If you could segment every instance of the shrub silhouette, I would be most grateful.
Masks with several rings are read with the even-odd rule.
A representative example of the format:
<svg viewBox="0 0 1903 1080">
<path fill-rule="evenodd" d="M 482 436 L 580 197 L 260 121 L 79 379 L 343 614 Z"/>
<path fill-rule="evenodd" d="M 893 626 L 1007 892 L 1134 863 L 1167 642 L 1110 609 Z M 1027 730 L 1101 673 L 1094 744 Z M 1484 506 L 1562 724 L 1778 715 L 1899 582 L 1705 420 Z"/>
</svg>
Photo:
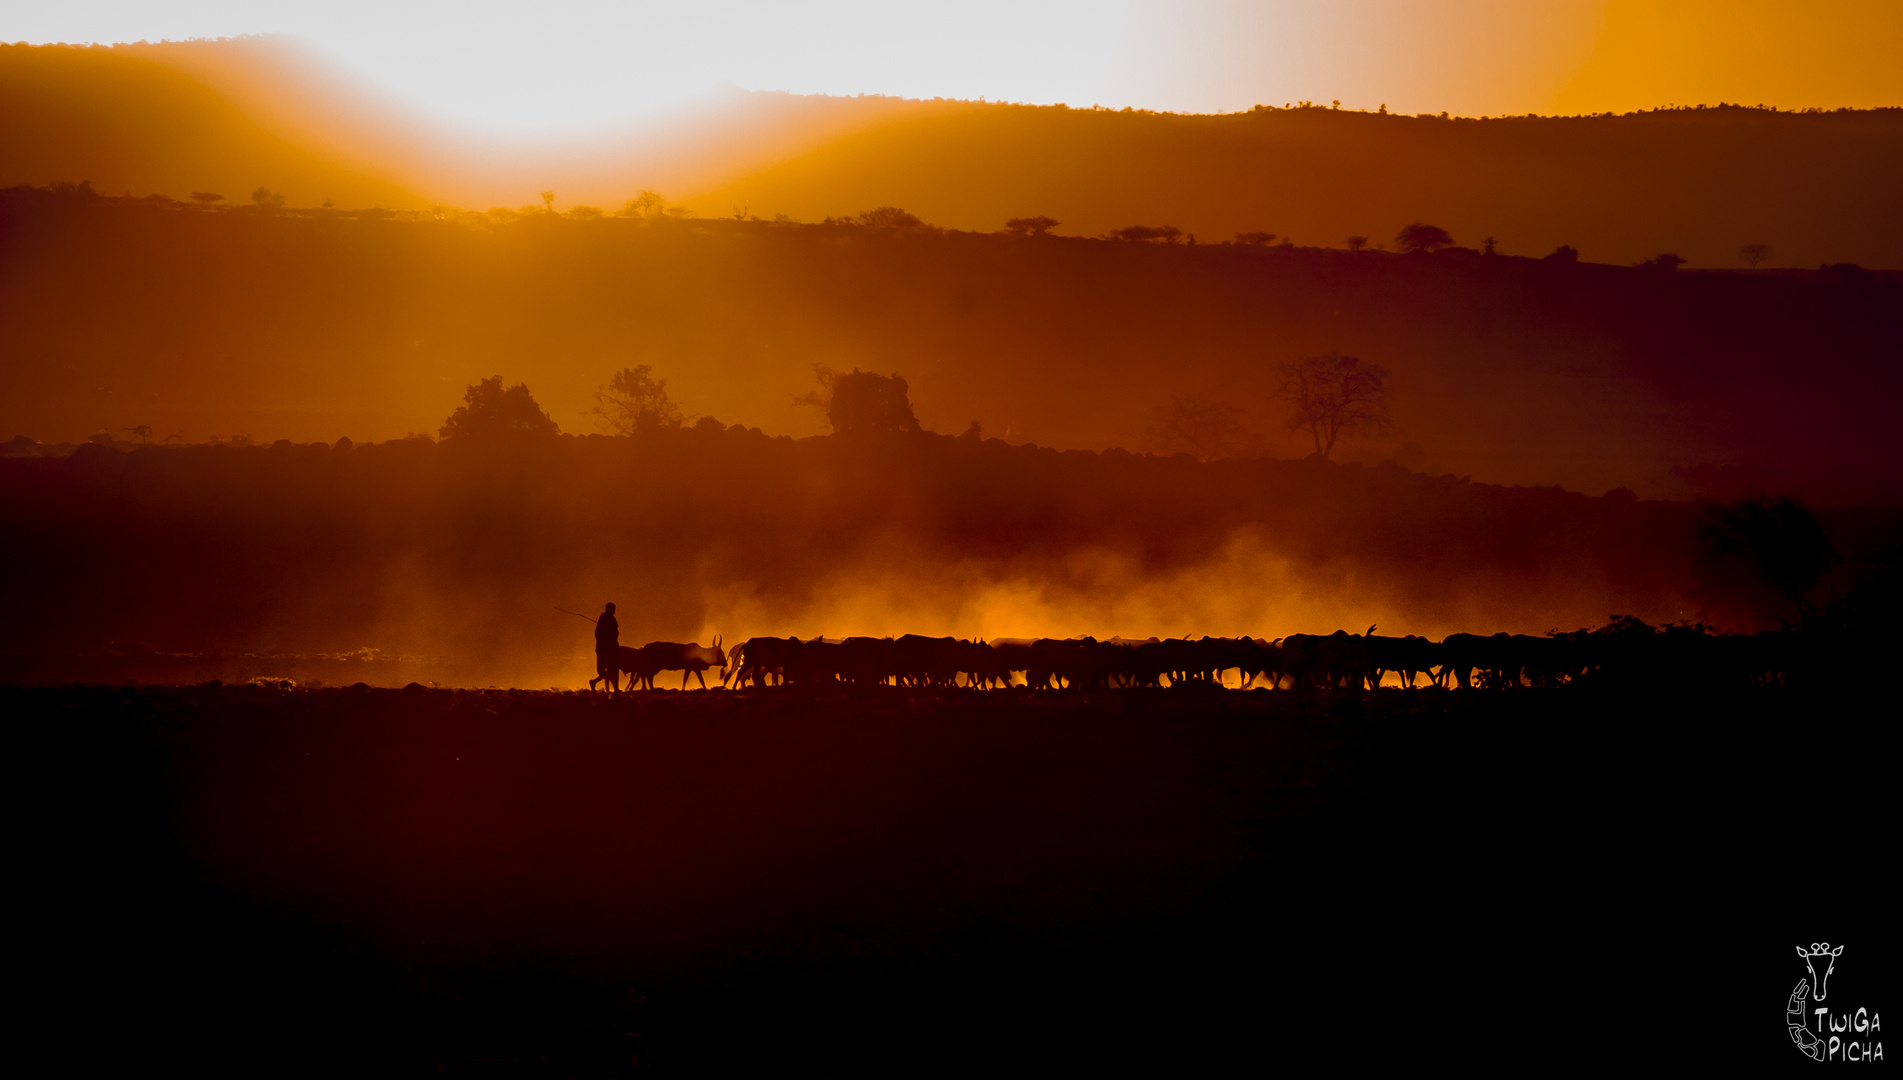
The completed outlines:
<svg viewBox="0 0 1903 1080">
<path fill-rule="evenodd" d="M 1174 452 L 1185 452 L 1205 461 L 1232 456 L 1245 448 L 1253 436 L 1247 416 L 1242 408 L 1226 397 L 1213 393 L 1203 393 L 1191 396 L 1174 396 L 1168 405 L 1155 408 L 1152 414 L 1151 436 L 1158 449 Z"/>
<path fill-rule="evenodd" d="M 1137 225 L 1114 230 L 1109 234 L 1109 238 L 1129 242 L 1153 242 L 1176 243 L 1183 234 L 1182 230 L 1170 225 L 1166 225 L 1154 227 Z"/>
<path fill-rule="evenodd" d="M 526 384 L 520 383 L 505 389 L 500 375 L 466 387 L 465 405 L 457 407 L 438 432 L 446 440 L 487 441 L 506 438 L 551 437 L 559 433 L 558 426 L 533 399 Z"/>
</svg>

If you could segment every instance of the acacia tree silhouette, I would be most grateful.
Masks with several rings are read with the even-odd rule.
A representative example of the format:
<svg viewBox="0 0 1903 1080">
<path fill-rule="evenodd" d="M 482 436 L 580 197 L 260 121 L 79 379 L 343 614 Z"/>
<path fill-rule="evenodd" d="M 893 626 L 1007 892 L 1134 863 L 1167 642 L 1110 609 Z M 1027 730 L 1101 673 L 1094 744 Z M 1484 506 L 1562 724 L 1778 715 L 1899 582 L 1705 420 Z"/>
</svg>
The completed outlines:
<svg viewBox="0 0 1903 1080">
<path fill-rule="evenodd" d="M 533 399 L 526 384 L 520 383 L 505 389 L 499 375 L 466 387 L 465 404 L 455 409 L 438 432 L 442 438 L 476 441 L 529 437 L 552 437 L 559 433 L 559 427 Z"/>
<path fill-rule="evenodd" d="M 1293 430 L 1306 430 L 1312 435 L 1317 453 L 1326 460 L 1341 434 L 1378 435 L 1390 426 L 1385 404 L 1385 379 L 1392 373 L 1387 369 L 1333 351 L 1319 356 L 1307 356 L 1277 365 L 1282 378 L 1275 396 L 1291 403 L 1292 411 L 1287 424 Z"/>
<path fill-rule="evenodd" d="M 650 189 L 642 189 L 635 198 L 626 201 L 615 216 L 652 220 L 664 216 L 667 200 L 657 192 Z"/>
<path fill-rule="evenodd" d="M 1047 216 L 1009 218 L 1005 223 L 1006 230 L 1019 236 L 1047 236 L 1060 222 Z"/>
<path fill-rule="evenodd" d="M 865 212 L 858 216 L 859 223 L 865 226 L 875 228 L 912 230 L 924 228 L 925 224 L 920 218 L 901 208 L 893 206 L 881 206 Z"/>
<path fill-rule="evenodd" d="M 1771 255 L 1772 250 L 1769 245 L 1762 243 L 1747 243 L 1741 247 L 1739 257 L 1752 269 L 1756 269 L 1758 265 Z"/>
<path fill-rule="evenodd" d="M 821 389 L 794 397 L 794 405 L 811 405 L 823 411 L 836 434 L 905 433 L 919 432 L 920 425 L 909 402 L 907 381 L 900 375 L 883 376 L 855 369 L 848 374 L 816 363 L 813 369 Z"/>
<path fill-rule="evenodd" d="M 680 427 L 686 421 L 683 412 L 669 397 L 666 390 L 667 379 L 653 379 L 651 365 L 639 365 L 616 372 L 607 385 L 596 390 L 597 405 L 589 412 L 619 435 L 632 435 L 637 432 Z"/>
<path fill-rule="evenodd" d="M 1404 227 L 1396 234 L 1396 245 L 1402 253 L 1429 253 L 1454 244 L 1454 240 L 1447 231 L 1439 227 L 1417 222 Z"/>
</svg>

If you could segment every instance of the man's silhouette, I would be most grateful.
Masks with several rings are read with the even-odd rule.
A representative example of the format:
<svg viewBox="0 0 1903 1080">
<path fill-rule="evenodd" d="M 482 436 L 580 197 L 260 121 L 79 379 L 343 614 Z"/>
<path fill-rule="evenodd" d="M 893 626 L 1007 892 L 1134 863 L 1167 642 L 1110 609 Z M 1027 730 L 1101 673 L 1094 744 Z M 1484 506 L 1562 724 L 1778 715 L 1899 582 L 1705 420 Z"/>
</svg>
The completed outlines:
<svg viewBox="0 0 1903 1080">
<path fill-rule="evenodd" d="M 618 625 L 615 615 L 615 604 L 609 601 L 595 623 L 595 646 L 598 677 L 605 678 L 612 692 L 618 692 Z"/>
</svg>

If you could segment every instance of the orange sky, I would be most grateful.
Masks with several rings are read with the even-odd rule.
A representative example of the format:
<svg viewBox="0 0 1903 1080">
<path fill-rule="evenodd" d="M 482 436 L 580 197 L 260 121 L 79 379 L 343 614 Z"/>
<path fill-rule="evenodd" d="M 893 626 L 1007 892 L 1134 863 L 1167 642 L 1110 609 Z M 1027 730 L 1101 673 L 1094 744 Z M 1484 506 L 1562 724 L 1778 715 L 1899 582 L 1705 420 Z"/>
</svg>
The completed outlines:
<svg viewBox="0 0 1903 1080">
<path fill-rule="evenodd" d="M 473 0 L 446 21 L 434 5 L 402 0 L 266 5 L 218 0 L 163 4 L 83 1 L 9 13 L 8 37 L 31 42 L 161 40 L 257 33 L 291 33 L 370 90 L 436 118 L 478 128 L 568 132 L 656 112 L 725 82 L 754 90 L 967 98 L 1208 112 L 1301 100 L 1342 101 L 1344 107 L 1467 114 L 1594 112 L 1724 100 L 1791 107 L 1903 105 L 1903 4 L 1881 0 L 1347 0 L 1333 3 L 1119 0 L 898 5 L 870 0 L 783 3 L 731 0 L 691 5 L 568 3 L 522 6 Z"/>
<path fill-rule="evenodd" d="M 1552 98 L 1557 112 L 1626 111 L 1665 104 L 1732 103 L 1776 105 L 1782 108 L 1903 106 L 1903 3 L 1890 0 L 1660 0 L 1615 0 L 1605 6 L 1602 27 L 1586 64 L 1570 74 Z"/>
</svg>

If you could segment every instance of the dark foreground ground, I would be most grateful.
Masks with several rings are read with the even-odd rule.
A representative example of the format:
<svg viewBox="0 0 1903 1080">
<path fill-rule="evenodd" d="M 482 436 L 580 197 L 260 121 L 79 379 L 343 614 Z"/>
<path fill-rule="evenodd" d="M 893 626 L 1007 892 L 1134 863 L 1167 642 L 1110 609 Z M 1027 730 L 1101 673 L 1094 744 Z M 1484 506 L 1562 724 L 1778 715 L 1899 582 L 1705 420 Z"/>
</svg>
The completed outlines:
<svg viewBox="0 0 1903 1080">
<path fill-rule="evenodd" d="M 1775 689 L 1669 697 L 1546 691 L 1300 695 L 1291 692 L 797 696 L 773 692 L 629 694 L 213 687 L 0 689 L 19 801 L 18 1041 L 41 1042 L 82 1072 L 122 1074 L 167 1064 L 200 1073 L 593 1076 L 645 1075 L 1208 1074 L 1433 1061 L 1515 1069 L 1577 1061 L 1802 1064 L 1780 1019 L 1802 967 L 1792 946 L 1822 940 L 1849 944 L 1831 988 L 1876 1007 L 1894 972 L 1878 887 L 1895 851 L 1878 798 L 1893 774 L 1888 712 Z"/>
</svg>

